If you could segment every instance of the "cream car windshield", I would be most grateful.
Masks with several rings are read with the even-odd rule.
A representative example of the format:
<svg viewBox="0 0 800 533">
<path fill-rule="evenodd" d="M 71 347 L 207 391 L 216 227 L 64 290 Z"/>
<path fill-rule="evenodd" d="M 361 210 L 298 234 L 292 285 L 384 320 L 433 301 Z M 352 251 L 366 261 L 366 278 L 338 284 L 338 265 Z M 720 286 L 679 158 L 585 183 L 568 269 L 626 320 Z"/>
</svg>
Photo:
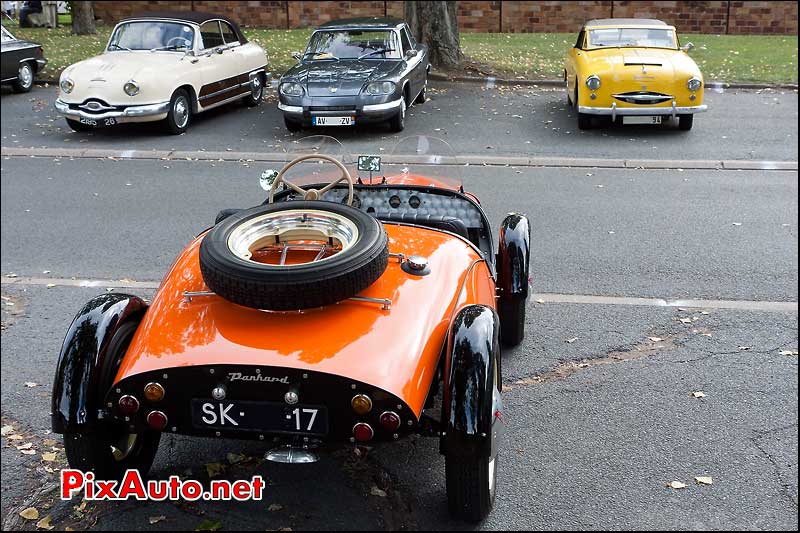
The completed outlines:
<svg viewBox="0 0 800 533">
<path fill-rule="evenodd" d="M 602 28 L 589 30 L 588 37 L 587 49 L 622 47 L 664 48 L 677 49 L 677 42 L 674 30 L 662 28 Z"/>
<path fill-rule="evenodd" d="M 194 30 L 191 26 L 175 22 L 151 21 L 138 21 L 121 24 L 117 27 L 108 45 L 107 51 L 179 51 L 184 52 L 192 49 L 194 41 Z"/>
</svg>

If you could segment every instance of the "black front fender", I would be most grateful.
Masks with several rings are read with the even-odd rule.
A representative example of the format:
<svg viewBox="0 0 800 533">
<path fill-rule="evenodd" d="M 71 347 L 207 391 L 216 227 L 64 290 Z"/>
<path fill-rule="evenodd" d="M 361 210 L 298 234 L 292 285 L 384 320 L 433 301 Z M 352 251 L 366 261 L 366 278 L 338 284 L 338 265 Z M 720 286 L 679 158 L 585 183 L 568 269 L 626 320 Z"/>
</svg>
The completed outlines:
<svg viewBox="0 0 800 533">
<path fill-rule="evenodd" d="M 51 415 L 53 432 L 58 433 L 70 432 L 79 429 L 91 429 L 97 422 L 102 400 L 113 379 L 116 362 L 108 360 L 107 351 L 111 340 L 120 325 L 128 320 L 140 318 L 147 308 L 147 304 L 139 297 L 122 294 L 104 294 L 91 299 L 75 317 L 65 337 L 59 357 L 53 385 Z"/>
<path fill-rule="evenodd" d="M 525 298 L 528 296 L 530 251 L 530 227 L 527 217 L 521 214 L 511 213 L 506 216 L 501 225 L 499 239 L 499 247 L 497 259 L 498 285 L 501 290 L 500 298 L 521 297 Z"/>
<path fill-rule="evenodd" d="M 480 457 L 492 457 L 496 454 L 497 436 L 502 424 L 501 412 L 499 362 L 500 353 L 499 342 L 499 319 L 496 312 L 489 307 L 481 305 L 470 305 L 460 310 L 453 324 L 449 346 L 450 353 L 445 366 L 444 395 L 442 413 L 442 434 L 440 442 L 440 453 L 451 456 Z"/>
</svg>

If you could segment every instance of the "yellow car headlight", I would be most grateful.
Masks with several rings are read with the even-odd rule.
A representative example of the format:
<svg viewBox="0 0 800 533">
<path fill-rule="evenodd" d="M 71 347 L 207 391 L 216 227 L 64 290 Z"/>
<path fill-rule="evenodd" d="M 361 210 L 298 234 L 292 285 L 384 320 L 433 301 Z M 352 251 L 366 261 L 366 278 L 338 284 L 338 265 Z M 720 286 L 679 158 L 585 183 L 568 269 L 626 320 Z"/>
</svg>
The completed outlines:
<svg viewBox="0 0 800 533">
<path fill-rule="evenodd" d="M 586 80 L 586 86 L 591 90 L 597 90 L 600 86 L 601 84 L 599 76 L 595 75 L 590 75 Z"/>
<path fill-rule="evenodd" d="M 687 83 L 687 86 L 690 91 L 695 91 L 699 90 L 702 85 L 702 81 L 699 79 L 694 77 L 690 79 L 689 79 Z"/>
</svg>

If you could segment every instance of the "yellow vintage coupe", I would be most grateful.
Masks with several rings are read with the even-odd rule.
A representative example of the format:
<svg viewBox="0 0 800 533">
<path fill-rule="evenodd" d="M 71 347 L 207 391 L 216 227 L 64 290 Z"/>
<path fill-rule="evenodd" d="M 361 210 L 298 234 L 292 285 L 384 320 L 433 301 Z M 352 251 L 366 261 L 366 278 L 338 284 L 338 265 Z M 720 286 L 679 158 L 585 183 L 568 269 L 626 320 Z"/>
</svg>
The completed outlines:
<svg viewBox="0 0 800 533">
<path fill-rule="evenodd" d="M 588 21 L 581 29 L 575 45 L 567 55 L 564 72 L 568 101 L 577 111 L 579 129 L 589 129 L 595 116 L 609 116 L 615 122 L 625 124 L 660 124 L 667 119 L 677 120 L 680 130 L 692 129 L 694 114 L 706 111 L 707 107 L 703 102 L 703 76 L 695 63 L 687 54 L 694 46 L 690 43 L 680 48 L 675 28 L 659 20 L 637 19 L 601 19 Z"/>
</svg>

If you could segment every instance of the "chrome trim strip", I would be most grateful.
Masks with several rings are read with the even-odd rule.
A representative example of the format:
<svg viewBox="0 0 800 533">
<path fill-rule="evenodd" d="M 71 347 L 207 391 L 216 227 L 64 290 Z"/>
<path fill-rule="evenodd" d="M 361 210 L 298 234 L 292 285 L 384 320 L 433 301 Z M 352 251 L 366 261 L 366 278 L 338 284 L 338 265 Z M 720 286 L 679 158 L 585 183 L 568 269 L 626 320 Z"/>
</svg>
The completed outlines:
<svg viewBox="0 0 800 533">
<path fill-rule="evenodd" d="M 619 94 L 613 94 L 612 97 L 623 100 L 630 100 L 646 102 L 651 101 L 671 99 L 675 100 L 675 96 L 669 95 L 641 94 L 627 94 L 621 93 Z"/>
<path fill-rule="evenodd" d="M 128 107 L 124 110 L 114 111 L 98 114 L 88 113 L 79 109 L 71 109 L 68 104 L 57 98 L 54 105 L 56 111 L 70 118 L 83 118 L 95 120 L 102 120 L 108 118 L 114 118 L 123 121 L 127 118 L 134 118 L 160 115 L 168 112 L 170 105 L 169 101 L 154 104 Z"/>
<path fill-rule="evenodd" d="M 299 114 L 303 114 L 303 106 L 293 106 L 284 104 L 280 102 L 278 104 L 279 111 L 280 110 L 287 113 Z"/>
<path fill-rule="evenodd" d="M 363 105 L 363 113 L 376 112 L 390 110 L 400 108 L 402 98 L 394 101 L 379 104 Z"/>
<path fill-rule="evenodd" d="M 219 102 L 212 104 L 203 107 L 202 111 L 208 110 L 231 102 L 245 97 L 249 93 L 239 93 L 229 98 L 227 98 Z"/>
<path fill-rule="evenodd" d="M 674 101 L 672 107 L 633 108 L 623 107 L 618 107 L 615 102 L 609 108 L 579 106 L 578 112 L 582 113 L 596 115 L 611 115 L 614 119 L 617 115 L 621 116 L 636 115 L 644 116 L 655 115 L 670 115 L 674 117 L 679 114 L 693 114 L 707 111 L 707 105 L 693 106 L 677 106 Z"/>
</svg>

